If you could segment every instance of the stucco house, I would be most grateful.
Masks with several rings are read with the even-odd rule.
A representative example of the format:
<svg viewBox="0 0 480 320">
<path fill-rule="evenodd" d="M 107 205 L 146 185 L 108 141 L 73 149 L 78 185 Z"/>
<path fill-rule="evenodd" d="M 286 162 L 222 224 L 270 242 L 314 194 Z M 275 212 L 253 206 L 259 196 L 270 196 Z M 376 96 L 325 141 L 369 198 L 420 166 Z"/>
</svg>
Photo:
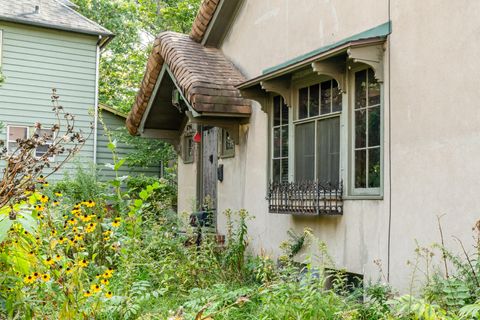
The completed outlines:
<svg viewBox="0 0 480 320">
<path fill-rule="evenodd" d="M 32 129 L 35 122 L 51 125 L 55 122 L 55 116 L 51 110 L 51 100 L 52 88 L 56 89 L 65 110 L 75 116 L 77 128 L 86 133 L 90 132 L 90 124 L 94 125 L 93 132 L 82 149 L 74 159 L 52 176 L 52 179 L 61 179 L 65 173 L 74 169 L 78 165 L 98 164 L 106 178 L 112 177 L 111 171 L 103 165 L 112 162 L 102 125 L 98 121 L 98 112 L 103 109 L 105 121 L 111 130 L 123 126 L 125 116 L 110 108 L 100 108 L 98 104 L 98 68 L 100 53 L 113 37 L 113 33 L 78 13 L 74 4 L 67 0 L 16 0 L 14 1 L 0 1 L 0 69 L 5 79 L 0 86 L 0 121 L 4 126 L 0 139 L 6 141 L 7 148 L 13 149 L 18 138 L 24 138 L 32 133 Z M 143 169 L 139 168 L 132 169 L 125 167 L 123 174 L 134 172 L 158 175 L 160 167 Z M 121 155 L 131 152 L 132 148 L 123 145 L 118 147 Z M 62 162 L 62 157 L 58 156 L 53 162 Z M 42 154 L 42 150 L 36 150 L 38 154 Z"/>
<path fill-rule="evenodd" d="M 387 0 L 275 1 L 240 0 L 206 0 L 202 4 L 190 35 L 166 32 L 157 36 L 134 107 L 126 120 L 129 132 L 171 141 L 178 149 L 178 210 L 193 211 L 208 197 L 210 205 L 219 213 L 226 209 L 246 209 L 256 218 L 249 222 L 250 246 L 256 252 L 279 254 L 278 244 L 287 238 L 287 230 L 309 227 L 318 238 L 325 241 L 338 268 L 375 280 L 379 277 L 378 260 L 391 284 L 402 290 L 409 286 L 411 271 L 406 262 L 414 256 L 415 240 L 426 245 L 440 241 L 436 216 L 441 215 L 446 245 L 458 248 L 451 236 L 455 235 L 467 245 L 472 241 L 471 228 L 478 219 L 480 199 L 476 194 L 478 190 L 480 144 L 478 72 L 480 65 L 474 57 L 480 55 L 480 2 L 464 0 L 452 2 Z M 226 233 L 225 217 L 217 214 L 218 233 Z"/>
</svg>

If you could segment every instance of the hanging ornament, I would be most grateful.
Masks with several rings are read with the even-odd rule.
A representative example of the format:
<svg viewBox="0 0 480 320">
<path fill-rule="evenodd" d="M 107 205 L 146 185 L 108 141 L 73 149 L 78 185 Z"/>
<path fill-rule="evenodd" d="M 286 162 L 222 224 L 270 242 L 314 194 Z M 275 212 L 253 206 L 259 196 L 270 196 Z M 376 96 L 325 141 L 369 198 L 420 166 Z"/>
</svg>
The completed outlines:
<svg viewBox="0 0 480 320">
<path fill-rule="evenodd" d="M 194 142 L 199 143 L 201 142 L 201 136 L 200 132 L 197 131 L 194 136 L 193 139 Z"/>
</svg>

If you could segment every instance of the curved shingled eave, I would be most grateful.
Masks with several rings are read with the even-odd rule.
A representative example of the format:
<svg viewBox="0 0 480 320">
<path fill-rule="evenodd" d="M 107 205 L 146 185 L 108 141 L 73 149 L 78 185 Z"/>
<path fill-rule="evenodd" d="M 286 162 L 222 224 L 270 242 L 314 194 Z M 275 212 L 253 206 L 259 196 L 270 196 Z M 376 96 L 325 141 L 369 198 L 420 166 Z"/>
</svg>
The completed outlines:
<svg viewBox="0 0 480 320">
<path fill-rule="evenodd" d="M 196 42 L 201 43 L 209 25 L 219 4 L 220 0 L 203 0 L 198 12 L 195 20 L 194 20 L 190 34 L 191 39 L 192 39 Z"/>
<path fill-rule="evenodd" d="M 198 112 L 218 113 L 242 116 L 248 116 L 251 112 L 250 102 L 242 98 L 239 91 L 235 86 L 246 80 L 243 76 L 219 49 L 206 47 L 194 41 L 187 35 L 171 32 L 165 32 L 156 37 L 152 52 L 148 60 L 144 78 L 132 109 L 127 119 L 127 128 L 131 134 L 137 134 L 138 129 L 153 93 L 155 86 L 164 63 L 167 64 L 177 83 L 188 103 Z"/>
</svg>

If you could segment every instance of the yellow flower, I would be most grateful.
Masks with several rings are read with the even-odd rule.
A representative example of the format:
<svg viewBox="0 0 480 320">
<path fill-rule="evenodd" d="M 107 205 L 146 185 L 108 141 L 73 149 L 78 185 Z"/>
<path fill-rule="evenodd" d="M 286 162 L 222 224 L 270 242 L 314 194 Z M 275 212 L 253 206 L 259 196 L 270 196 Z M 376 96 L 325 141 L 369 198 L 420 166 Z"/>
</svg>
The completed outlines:
<svg viewBox="0 0 480 320">
<path fill-rule="evenodd" d="M 97 223 L 91 223 L 86 227 L 85 231 L 88 233 L 93 232 L 95 230 Z"/>
<path fill-rule="evenodd" d="M 44 261 L 47 265 L 51 265 L 50 266 L 54 264 L 54 260 L 50 257 L 49 257 Z"/>
<path fill-rule="evenodd" d="M 35 253 L 34 251 L 30 251 L 28 254 L 28 256 L 32 257 L 36 254 Z"/>
<path fill-rule="evenodd" d="M 109 241 L 110 239 L 110 237 L 106 236 L 108 237 L 104 237 L 103 240 L 105 241 Z"/>
<path fill-rule="evenodd" d="M 63 244 L 66 239 L 66 238 L 62 236 L 58 238 L 58 243 Z"/>
<path fill-rule="evenodd" d="M 87 267 L 88 265 L 88 261 L 85 259 L 81 260 L 78 262 L 78 263 L 80 267 Z"/>
<path fill-rule="evenodd" d="M 84 237 L 80 234 L 75 234 L 74 239 L 74 240 L 81 241 L 83 238 Z"/>
<path fill-rule="evenodd" d="M 69 274 L 73 272 L 73 269 L 69 267 L 67 267 L 65 271 L 67 275 L 68 274 Z"/>
<path fill-rule="evenodd" d="M 41 275 L 37 272 L 35 272 L 31 275 L 36 279 L 38 279 L 40 276 Z"/>
<path fill-rule="evenodd" d="M 111 278 L 112 276 L 112 272 L 107 271 L 106 270 L 102 276 L 106 279 Z"/>
<path fill-rule="evenodd" d="M 64 195 L 60 192 L 55 192 L 55 196 L 60 197 L 62 197 Z"/>
<path fill-rule="evenodd" d="M 113 294 L 111 291 L 109 291 L 105 293 L 105 297 L 108 299 L 112 298 Z"/>
<path fill-rule="evenodd" d="M 35 280 L 35 278 L 31 275 L 24 277 L 24 281 L 26 284 L 30 284 L 34 282 Z"/>
<path fill-rule="evenodd" d="M 48 188 L 49 184 L 48 182 L 44 182 L 43 184 L 46 188 L 47 186 Z"/>
<path fill-rule="evenodd" d="M 92 284 L 91 287 L 91 291 L 95 293 L 97 293 L 101 291 L 101 287 L 97 284 Z"/>
<path fill-rule="evenodd" d="M 53 206 L 58 206 L 59 205 L 59 201 L 58 200 L 54 200 L 53 202 Z"/>
<path fill-rule="evenodd" d="M 28 190 L 24 192 L 24 195 L 28 195 L 26 196 L 33 194 L 31 193 L 33 192 Z"/>
<path fill-rule="evenodd" d="M 43 274 L 42 277 L 41 277 L 44 282 L 48 282 L 50 279 L 50 275 L 48 274 Z"/>
<path fill-rule="evenodd" d="M 40 200 L 43 204 L 44 203 L 48 202 L 49 198 L 47 197 L 49 196 L 43 195 L 40 196 Z"/>
<path fill-rule="evenodd" d="M 33 208 L 36 208 L 34 209 L 40 212 L 44 211 L 44 209 L 45 209 L 43 205 L 37 205 Z"/>
<path fill-rule="evenodd" d="M 73 233 L 78 233 L 78 228 L 77 227 L 73 227 L 72 230 Z"/>
<path fill-rule="evenodd" d="M 85 215 L 81 216 L 81 220 L 84 222 L 87 222 L 91 220 L 91 216 L 87 214 L 83 214 Z"/>
<path fill-rule="evenodd" d="M 111 230 L 107 230 L 102 233 L 104 236 L 108 236 L 113 232 Z"/>
<path fill-rule="evenodd" d="M 88 290 L 84 292 L 84 297 L 89 297 L 93 294 Z"/>
<path fill-rule="evenodd" d="M 85 202 L 85 204 L 87 207 L 91 208 L 95 206 L 95 202 L 91 200 L 87 200 L 89 201 Z"/>
<path fill-rule="evenodd" d="M 57 254 L 54 258 L 55 261 L 60 261 L 61 260 L 61 256 Z"/>
<path fill-rule="evenodd" d="M 101 282 L 101 284 L 106 285 L 110 284 L 109 283 L 109 280 L 105 279 L 102 279 Z"/>
<path fill-rule="evenodd" d="M 68 220 L 68 223 L 71 225 L 76 225 L 78 222 L 76 219 L 72 218 Z"/>
<path fill-rule="evenodd" d="M 120 226 L 121 218 L 115 218 L 115 220 L 110 224 L 114 227 L 118 227 Z"/>
<path fill-rule="evenodd" d="M 101 275 L 97 273 L 96 276 L 97 279 L 101 278 Z"/>
<path fill-rule="evenodd" d="M 57 233 L 58 232 L 54 229 L 52 230 L 51 231 L 51 236 L 55 236 Z"/>
</svg>

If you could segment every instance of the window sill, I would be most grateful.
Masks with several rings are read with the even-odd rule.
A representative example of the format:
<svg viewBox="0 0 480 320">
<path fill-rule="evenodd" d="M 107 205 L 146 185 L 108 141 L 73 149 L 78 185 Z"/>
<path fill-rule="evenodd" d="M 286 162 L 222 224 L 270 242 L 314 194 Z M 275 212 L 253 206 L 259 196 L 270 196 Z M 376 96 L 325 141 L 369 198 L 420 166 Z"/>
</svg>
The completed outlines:
<svg viewBox="0 0 480 320">
<path fill-rule="evenodd" d="M 344 197 L 343 195 L 343 200 L 383 200 L 385 196 L 381 195 L 345 195 Z"/>
</svg>

